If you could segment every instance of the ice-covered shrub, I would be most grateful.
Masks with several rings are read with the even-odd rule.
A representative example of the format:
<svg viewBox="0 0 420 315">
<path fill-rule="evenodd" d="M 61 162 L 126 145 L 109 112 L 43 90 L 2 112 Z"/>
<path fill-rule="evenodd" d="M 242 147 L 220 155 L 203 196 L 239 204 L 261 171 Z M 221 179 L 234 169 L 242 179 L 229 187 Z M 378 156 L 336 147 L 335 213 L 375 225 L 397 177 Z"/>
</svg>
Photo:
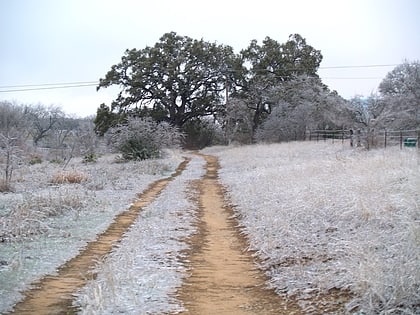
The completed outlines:
<svg viewBox="0 0 420 315">
<path fill-rule="evenodd" d="M 177 128 L 165 122 L 156 122 L 149 118 L 128 118 L 126 123 L 110 129 L 107 134 L 109 143 L 116 151 L 120 152 L 125 160 L 143 160 L 151 158 L 159 158 L 163 148 L 173 148 L 177 147 L 181 144 L 182 134 Z"/>
<path fill-rule="evenodd" d="M 97 161 L 97 155 L 94 153 L 89 153 L 85 155 L 84 155 L 83 159 L 83 163 L 96 163 Z"/>
</svg>

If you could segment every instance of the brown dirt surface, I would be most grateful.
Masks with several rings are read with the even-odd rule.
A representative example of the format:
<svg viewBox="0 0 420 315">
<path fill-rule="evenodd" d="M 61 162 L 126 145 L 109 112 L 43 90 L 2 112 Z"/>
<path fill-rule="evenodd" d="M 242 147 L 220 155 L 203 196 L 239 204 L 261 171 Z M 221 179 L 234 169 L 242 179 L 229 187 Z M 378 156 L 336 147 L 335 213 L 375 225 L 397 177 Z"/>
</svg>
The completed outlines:
<svg viewBox="0 0 420 315">
<path fill-rule="evenodd" d="M 43 278 L 39 282 L 34 284 L 34 289 L 29 290 L 25 295 L 25 299 L 16 305 L 12 314 L 73 314 L 77 311 L 72 307 L 73 293 L 79 288 L 86 284 L 87 281 L 95 277 L 92 271 L 98 261 L 111 251 L 113 247 L 137 218 L 142 208 L 150 204 L 175 176 L 180 175 L 190 160 L 185 159 L 178 167 L 174 174 L 170 177 L 165 179 L 159 180 L 151 184 L 148 189 L 138 196 L 136 202 L 126 211 L 117 216 L 114 221 L 105 232 L 98 236 L 96 240 L 88 244 L 86 248 L 77 256 L 60 267 L 56 275 L 50 275 Z"/>
<path fill-rule="evenodd" d="M 275 315 L 284 314 L 301 314 L 300 308 L 295 304 L 280 297 L 273 291 L 265 287 L 266 279 L 263 273 L 257 269 L 249 252 L 245 251 L 246 241 L 239 231 L 232 209 L 227 206 L 222 187 L 218 181 L 217 173 L 219 166 L 217 157 L 205 155 L 207 172 L 203 179 L 197 181 L 200 194 L 198 200 L 200 207 L 200 221 L 198 225 L 199 232 L 190 240 L 191 248 L 189 257 L 191 273 L 178 293 L 178 297 L 183 301 L 184 307 L 188 310 L 181 314 L 197 314 L 201 315 L 212 314 L 227 314 L 231 315 L 250 314 Z"/>
</svg>

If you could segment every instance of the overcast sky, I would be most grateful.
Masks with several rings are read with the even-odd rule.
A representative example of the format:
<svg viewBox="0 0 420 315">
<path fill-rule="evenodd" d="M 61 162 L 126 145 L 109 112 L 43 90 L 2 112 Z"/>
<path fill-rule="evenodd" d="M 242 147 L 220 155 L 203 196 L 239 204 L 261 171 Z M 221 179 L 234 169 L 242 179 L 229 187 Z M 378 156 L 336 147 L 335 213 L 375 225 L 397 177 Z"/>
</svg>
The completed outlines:
<svg viewBox="0 0 420 315">
<path fill-rule="evenodd" d="M 210 1 L 188 0 L 20 0 L 0 0 L 0 100 L 8 100 L 26 104 L 58 105 L 69 114 L 81 116 L 93 115 L 101 102 L 109 104 L 115 95 L 116 89 L 96 90 L 95 86 L 73 88 L 12 92 L 7 90 L 37 88 L 29 85 L 97 81 L 104 76 L 111 66 L 119 62 L 125 50 L 133 48 L 141 49 L 155 44 L 164 33 L 174 31 L 180 35 L 233 46 L 236 52 L 247 47 L 253 38 L 261 42 L 267 35 L 281 43 L 286 42 L 290 34 L 298 33 L 305 38 L 308 44 L 321 51 L 323 59 L 319 73 L 324 83 L 344 97 L 349 98 L 357 94 L 368 95 L 376 90 L 381 80 L 395 65 L 407 60 L 412 61 L 420 59 L 420 0 L 258 0 L 254 1 L 214 0 Z M 327 69 L 331 67 L 371 66 L 372 65 L 386 65 L 390 66 L 372 67 Z M 45 85 L 41 88 L 53 87 Z"/>
</svg>

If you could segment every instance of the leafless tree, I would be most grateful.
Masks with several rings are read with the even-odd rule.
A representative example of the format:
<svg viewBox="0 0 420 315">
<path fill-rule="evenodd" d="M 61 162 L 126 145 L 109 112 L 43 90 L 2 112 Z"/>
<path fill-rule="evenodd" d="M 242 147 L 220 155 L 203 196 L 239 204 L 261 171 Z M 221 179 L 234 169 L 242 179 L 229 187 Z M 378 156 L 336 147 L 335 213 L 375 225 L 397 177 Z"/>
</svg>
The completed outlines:
<svg viewBox="0 0 420 315">
<path fill-rule="evenodd" d="M 52 106 L 47 107 L 41 104 L 38 104 L 34 106 L 25 106 L 25 117 L 29 127 L 29 132 L 32 137 L 33 142 L 35 146 L 38 146 L 39 142 L 43 139 L 47 137 L 50 132 L 58 125 L 60 120 L 65 116 L 63 112 L 59 107 L 51 105 Z"/>
<path fill-rule="evenodd" d="M 4 172 L 3 183 L 0 188 L 0 190 L 9 190 L 12 179 L 13 172 L 19 159 L 19 154 L 23 145 L 26 131 L 23 116 L 23 111 L 21 107 L 15 104 L 8 102 L 0 102 L 0 164 L 2 167 Z"/>
</svg>

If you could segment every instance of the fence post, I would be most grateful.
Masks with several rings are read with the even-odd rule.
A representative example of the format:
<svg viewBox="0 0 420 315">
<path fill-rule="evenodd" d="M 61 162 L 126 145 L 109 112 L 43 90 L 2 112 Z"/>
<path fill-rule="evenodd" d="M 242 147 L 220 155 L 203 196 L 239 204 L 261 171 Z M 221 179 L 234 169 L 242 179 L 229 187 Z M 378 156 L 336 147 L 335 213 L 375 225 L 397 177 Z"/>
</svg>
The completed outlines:
<svg viewBox="0 0 420 315">
<path fill-rule="evenodd" d="M 400 131 L 400 149 L 402 149 L 403 142 L 403 138 L 402 131 Z"/>
<path fill-rule="evenodd" d="M 384 147 L 386 150 L 387 146 L 387 130 L 385 130 L 384 135 Z"/>
</svg>

